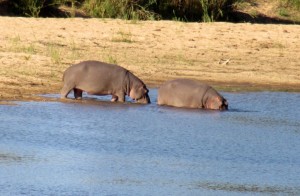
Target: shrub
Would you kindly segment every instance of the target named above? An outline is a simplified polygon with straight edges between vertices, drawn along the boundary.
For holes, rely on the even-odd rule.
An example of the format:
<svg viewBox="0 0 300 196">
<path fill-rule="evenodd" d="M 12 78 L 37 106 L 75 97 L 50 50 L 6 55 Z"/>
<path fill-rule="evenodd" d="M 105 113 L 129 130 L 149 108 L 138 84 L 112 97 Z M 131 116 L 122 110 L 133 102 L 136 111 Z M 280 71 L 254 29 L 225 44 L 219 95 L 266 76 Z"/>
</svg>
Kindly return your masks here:
<svg viewBox="0 0 300 196">
<path fill-rule="evenodd" d="M 60 5 L 65 3 L 69 1 L 77 1 L 75 0 L 12 0 L 8 2 L 11 8 L 12 6 L 12 8 L 15 13 L 15 14 L 20 15 L 32 17 L 39 17 L 41 14 L 42 13 L 54 12 L 53 15 L 58 15 L 58 11 L 57 7 Z"/>
<path fill-rule="evenodd" d="M 182 19 L 180 20 L 196 21 L 200 21 L 200 20 L 205 22 L 214 21 L 224 17 L 233 10 L 232 5 L 237 2 L 242 0 L 160 0 L 157 5 L 160 14 L 162 14 L 163 18 L 172 18 L 174 17 Z"/>
<path fill-rule="evenodd" d="M 42 12 L 44 12 L 50 9 L 56 8 L 63 4 L 68 6 L 77 7 L 81 7 L 90 17 L 111 18 L 136 19 L 148 20 L 149 19 L 172 19 L 188 21 L 202 21 L 206 22 L 218 20 L 221 18 L 226 18 L 227 14 L 232 11 L 234 3 L 239 2 L 244 0 L 11 0 L 10 2 L 13 6 L 18 14 L 34 17 L 40 16 Z M 294 1 L 299 3 L 300 0 L 282 0 L 285 1 L 294 2 Z M 59 12 L 57 8 L 55 12 Z"/>
<path fill-rule="evenodd" d="M 154 18 L 156 14 L 148 9 L 152 4 L 156 2 L 156 0 L 147 0 L 149 1 L 141 0 L 87 0 L 83 2 L 83 8 L 89 15 L 93 17 L 110 18 L 114 18 L 135 19 L 145 19 Z"/>
<path fill-rule="evenodd" d="M 287 6 L 292 7 L 298 10 L 300 10 L 300 0 L 282 0 Z"/>
</svg>

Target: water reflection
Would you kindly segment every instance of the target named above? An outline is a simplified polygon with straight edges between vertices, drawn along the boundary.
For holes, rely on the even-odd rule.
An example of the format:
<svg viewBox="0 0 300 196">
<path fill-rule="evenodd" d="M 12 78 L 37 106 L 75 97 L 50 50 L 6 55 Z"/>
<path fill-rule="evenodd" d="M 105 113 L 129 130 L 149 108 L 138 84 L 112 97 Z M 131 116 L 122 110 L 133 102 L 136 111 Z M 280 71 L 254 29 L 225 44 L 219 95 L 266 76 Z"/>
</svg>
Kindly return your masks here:
<svg viewBox="0 0 300 196">
<path fill-rule="evenodd" d="M 271 186 L 267 186 L 251 184 L 237 184 L 227 183 L 207 182 L 202 182 L 196 185 L 198 186 L 196 187 L 201 188 L 217 191 L 236 192 L 243 193 L 247 193 L 247 192 L 252 194 L 255 193 L 261 193 L 274 195 L 275 194 L 284 194 L 293 195 L 299 193 L 300 193 L 300 187 L 291 187 Z"/>
<path fill-rule="evenodd" d="M 12 154 L 6 153 L 0 153 L 0 163 L 7 163 L 16 162 L 20 162 L 24 159 L 22 157 Z"/>
</svg>

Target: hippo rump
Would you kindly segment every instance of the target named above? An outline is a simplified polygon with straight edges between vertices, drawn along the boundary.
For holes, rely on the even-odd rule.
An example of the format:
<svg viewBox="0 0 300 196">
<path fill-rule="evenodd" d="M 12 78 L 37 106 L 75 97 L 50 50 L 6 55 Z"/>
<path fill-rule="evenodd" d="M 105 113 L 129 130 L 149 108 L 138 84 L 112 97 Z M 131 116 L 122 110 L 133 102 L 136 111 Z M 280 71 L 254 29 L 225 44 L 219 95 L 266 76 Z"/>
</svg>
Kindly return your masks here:
<svg viewBox="0 0 300 196">
<path fill-rule="evenodd" d="M 125 101 L 125 95 L 130 96 L 134 100 L 139 103 L 150 103 L 150 99 L 148 95 L 148 90 L 145 84 L 137 77 L 132 73 L 124 68 L 117 65 L 109 64 L 97 61 L 85 61 L 78 64 L 73 65 L 66 69 L 63 76 L 63 81 L 64 85 L 61 91 L 61 98 L 66 98 L 72 89 L 74 91 L 74 95 L 76 99 L 81 99 L 83 91 L 93 95 L 112 95 L 111 101 L 116 102 L 116 101 L 123 102 Z"/>
<path fill-rule="evenodd" d="M 178 107 L 195 108 L 201 108 L 219 110 L 228 110 L 228 104 L 226 100 L 214 89 L 210 86 L 193 80 L 187 79 L 176 79 L 174 80 L 168 81 L 161 85 L 158 91 L 158 105 L 166 105 Z"/>
</svg>

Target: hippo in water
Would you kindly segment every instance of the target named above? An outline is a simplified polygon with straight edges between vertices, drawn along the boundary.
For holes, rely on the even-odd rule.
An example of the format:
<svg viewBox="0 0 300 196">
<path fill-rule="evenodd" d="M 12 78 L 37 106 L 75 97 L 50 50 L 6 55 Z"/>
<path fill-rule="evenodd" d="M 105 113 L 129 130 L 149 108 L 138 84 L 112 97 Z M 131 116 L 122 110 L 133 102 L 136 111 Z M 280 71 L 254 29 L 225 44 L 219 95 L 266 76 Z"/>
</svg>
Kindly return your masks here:
<svg viewBox="0 0 300 196">
<path fill-rule="evenodd" d="M 166 105 L 178 107 L 195 108 L 201 108 L 219 110 L 228 110 L 228 104 L 226 100 L 214 89 L 210 86 L 193 80 L 187 79 L 176 79 L 174 80 L 168 81 L 161 85 L 158 91 L 158 105 Z"/>
<path fill-rule="evenodd" d="M 73 65 L 66 69 L 63 76 L 63 80 L 64 84 L 61 93 L 61 98 L 66 98 L 72 89 L 74 91 L 74 95 L 76 99 L 81 99 L 83 91 L 93 95 L 112 95 L 111 101 L 116 102 L 116 101 L 123 102 L 125 101 L 125 95 L 129 96 L 134 100 L 139 103 L 143 103 L 145 104 L 150 103 L 150 99 L 148 95 L 148 90 L 145 84 L 137 77 L 129 71 L 117 65 L 109 64 L 97 61 L 85 61 L 78 64 Z"/>
</svg>

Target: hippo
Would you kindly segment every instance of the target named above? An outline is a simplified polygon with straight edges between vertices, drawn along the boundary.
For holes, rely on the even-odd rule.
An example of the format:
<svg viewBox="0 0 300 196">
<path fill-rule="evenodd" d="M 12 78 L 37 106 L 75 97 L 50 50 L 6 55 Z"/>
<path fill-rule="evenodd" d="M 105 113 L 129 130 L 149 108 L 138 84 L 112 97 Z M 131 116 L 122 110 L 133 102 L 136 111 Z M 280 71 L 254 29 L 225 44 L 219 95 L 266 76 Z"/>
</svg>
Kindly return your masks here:
<svg viewBox="0 0 300 196">
<path fill-rule="evenodd" d="M 64 85 L 61 91 L 61 98 L 66 99 L 71 90 L 73 90 L 75 99 L 82 99 L 82 95 L 83 91 L 93 95 L 112 95 L 111 102 L 125 102 L 125 95 L 129 96 L 138 103 L 148 104 L 150 101 L 148 94 L 149 91 L 143 81 L 141 80 L 132 73 L 126 69 L 120 66 L 97 61 L 85 61 L 75 64 L 66 69 L 63 75 L 63 81 Z"/>
<path fill-rule="evenodd" d="M 228 104 L 225 98 L 224 98 L 214 89 L 210 86 L 206 84 L 196 81 L 189 79 L 177 79 L 168 81 L 161 85 L 158 91 L 158 100 L 157 105 L 166 105 L 178 107 L 193 108 L 200 108 L 216 110 L 228 110 Z"/>
</svg>

